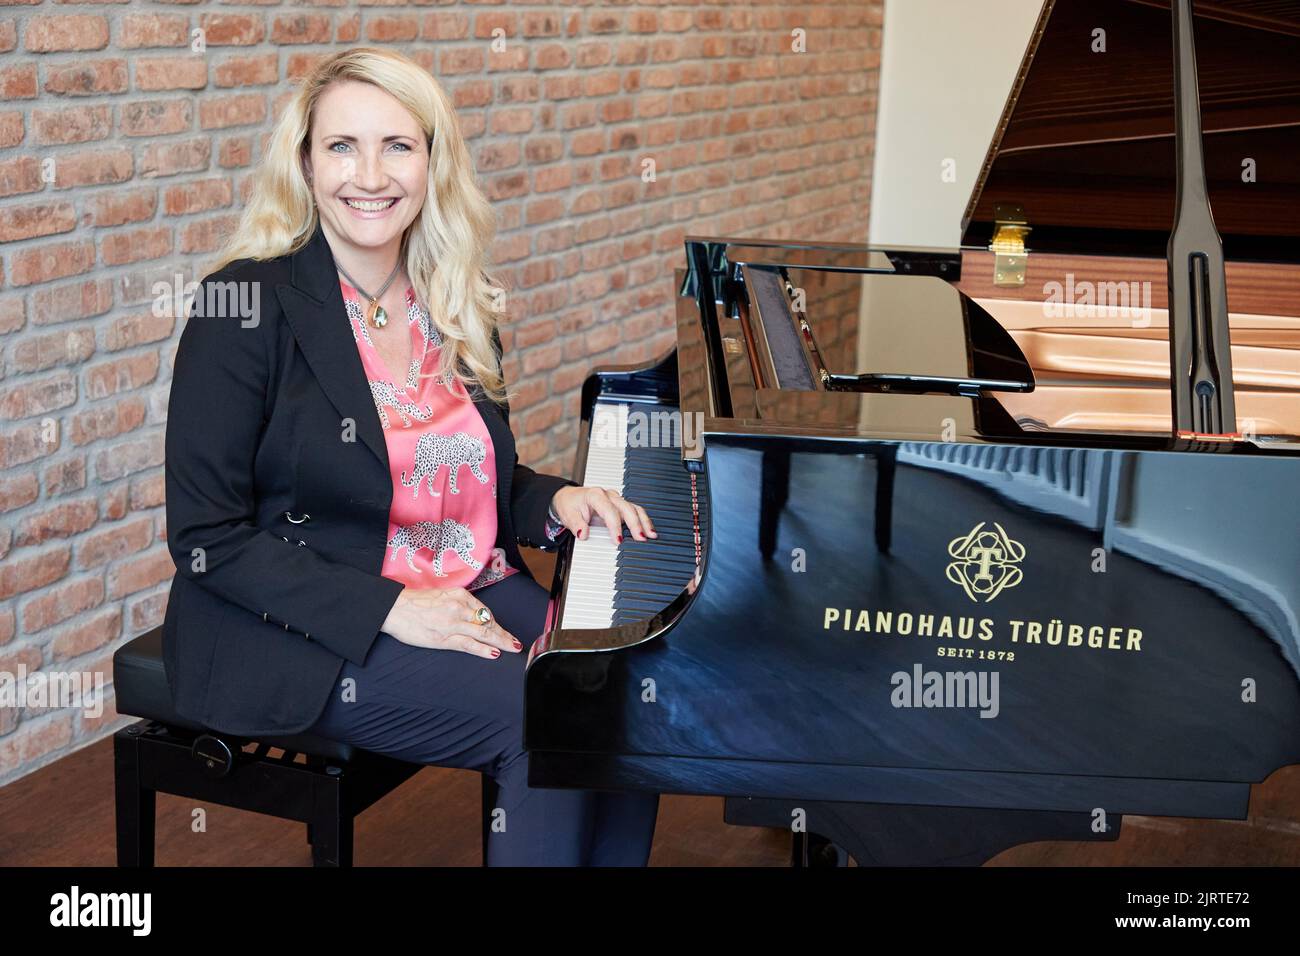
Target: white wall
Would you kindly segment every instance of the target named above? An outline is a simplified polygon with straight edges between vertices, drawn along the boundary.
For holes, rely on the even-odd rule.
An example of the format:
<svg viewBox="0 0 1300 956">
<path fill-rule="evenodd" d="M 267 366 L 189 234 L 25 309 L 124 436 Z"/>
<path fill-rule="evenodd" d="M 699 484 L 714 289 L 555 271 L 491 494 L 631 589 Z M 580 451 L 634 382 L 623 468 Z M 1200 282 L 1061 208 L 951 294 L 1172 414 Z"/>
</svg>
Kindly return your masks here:
<svg viewBox="0 0 1300 956">
<path fill-rule="evenodd" d="M 956 247 L 960 240 L 960 221 L 1043 0 L 886 0 L 869 237 L 872 244 Z M 942 164 L 946 158 L 956 159 L 956 182 L 942 182 Z"/>
</svg>

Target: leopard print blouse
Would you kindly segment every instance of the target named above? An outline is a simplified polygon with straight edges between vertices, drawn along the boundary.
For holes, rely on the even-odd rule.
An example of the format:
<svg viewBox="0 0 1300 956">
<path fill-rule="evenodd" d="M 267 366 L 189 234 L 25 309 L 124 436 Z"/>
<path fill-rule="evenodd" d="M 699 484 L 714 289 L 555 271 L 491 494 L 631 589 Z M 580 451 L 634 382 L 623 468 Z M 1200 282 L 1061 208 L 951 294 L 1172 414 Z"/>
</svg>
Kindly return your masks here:
<svg viewBox="0 0 1300 956">
<path fill-rule="evenodd" d="M 463 587 L 472 591 L 518 572 L 494 544 L 497 534 L 497 483 L 496 460 L 490 434 L 461 382 L 455 386 L 459 400 L 452 397 L 436 374 L 441 337 L 409 285 L 406 292 L 407 322 L 412 345 L 410 362 L 402 381 L 395 381 L 371 340 L 360 294 L 344 280 L 340 281 L 348 317 L 385 435 L 394 489 L 382 575 L 413 587 Z M 565 529 L 548 524 L 547 532 L 554 540 Z"/>
</svg>

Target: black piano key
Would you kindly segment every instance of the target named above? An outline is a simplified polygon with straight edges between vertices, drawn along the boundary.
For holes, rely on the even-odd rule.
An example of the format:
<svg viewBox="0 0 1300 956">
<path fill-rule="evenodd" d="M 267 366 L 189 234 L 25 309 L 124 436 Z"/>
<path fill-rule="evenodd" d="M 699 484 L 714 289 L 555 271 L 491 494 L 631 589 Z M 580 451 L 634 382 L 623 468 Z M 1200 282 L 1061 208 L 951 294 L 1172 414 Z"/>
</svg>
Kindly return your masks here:
<svg viewBox="0 0 1300 956">
<path fill-rule="evenodd" d="M 695 573 L 695 516 L 693 512 L 690 476 L 682 465 L 679 449 L 652 449 L 628 448 L 625 453 L 623 496 L 646 509 L 658 533 L 658 538 L 643 542 L 627 536 L 619 548 L 616 560 L 614 614 L 615 624 L 643 619 L 656 613 L 677 597 Z"/>
</svg>

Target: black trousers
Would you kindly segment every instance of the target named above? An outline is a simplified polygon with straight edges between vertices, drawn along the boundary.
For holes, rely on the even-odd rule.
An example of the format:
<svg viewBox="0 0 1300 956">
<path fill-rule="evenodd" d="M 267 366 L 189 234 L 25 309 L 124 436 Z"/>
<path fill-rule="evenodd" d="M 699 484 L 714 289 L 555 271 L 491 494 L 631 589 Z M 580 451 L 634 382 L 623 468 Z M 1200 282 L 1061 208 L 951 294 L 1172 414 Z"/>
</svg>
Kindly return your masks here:
<svg viewBox="0 0 1300 956">
<path fill-rule="evenodd" d="M 505 652 L 494 660 L 455 651 L 411 647 L 381 631 L 362 667 L 345 661 L 338 687 L 310 732 L 415 763 L 475 770 L 492 775 L 500 789 L 486 856 L 489 866 L 643 866 L 648 861 L 658 807 L 658 795 L 533 788 L 527 786 L 528 757 L 522 738 L 525 661 L 529 647 L 544 629 L 549 596 L 546 590 L 520 572 L 472 593 L 491 609 L 498 622 L 525 646 L 519 654 Z"/>
</svg>

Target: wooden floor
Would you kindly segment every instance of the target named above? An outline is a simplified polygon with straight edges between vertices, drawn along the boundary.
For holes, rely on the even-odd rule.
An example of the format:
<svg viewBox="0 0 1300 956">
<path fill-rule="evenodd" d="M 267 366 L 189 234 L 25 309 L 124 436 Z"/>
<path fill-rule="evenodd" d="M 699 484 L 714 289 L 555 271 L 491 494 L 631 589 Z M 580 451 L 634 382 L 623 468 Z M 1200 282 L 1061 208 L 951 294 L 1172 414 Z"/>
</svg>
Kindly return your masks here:
<svg viewBox="0 0 1300 956">
<path fill-rule="evenodd" d="M 997 856 L 990 865 L 1300 865 L 1300 767 L 1281 771 L 1255 790 L 1249 821 L 1197 821 L 1139 817 L 1125 818 L 1119 840 L 1108 844 L 1039 843 L 1013 848 Z M 0 865 L 111 866 L 115 863 L 111 740 L 102 740 L 0 790 Z M 355 860 L 357 866 L 478 866 L 479 784 L 477 774 L 431 767 L 423 770 L 356 819 Z M 311 866 L 303 825 L 160 794 L 157 809 L 157 864 L 177 866 Z M 789 835 L 781 831 L 729 826 L 723 823 L 721 798 L 663 797 L 651 862 L 655 866 L 785 866 L 789 858 Z M 193 810 L 206 807 L 206 832 L 191 832 Z"/>
<path fill-rule="evenodd" d="M 1000 854 L 989 865 L 1300 865 L 1300 767 L 1289 767 L 1255 788 L 1247 821 L 1215 821 L 1125 817 L 1119 840 L 1105 844 L 1039 843 L 1015 847 Z M 112 739 L 105 739 L 0 789 L 0 865 L 112 866 L 115 862 Z M 474 773 L 428 767 L 356 819 L 355 861 L 358 866 L 478 866 L 479 862 L 479 777 Z M 177 866 L 310 866 L 304 826 L 161 794 L 158 799 L 156 863 Z M 666 796 L 661 802 L 652 866 L 785 866 L 789 861 L 790 836 L 782 831 L 727 826 L 722 820 L 722 799 Z M 545 555 L 529 552 L 530 564 L 541 581 L 549 581 L 552 569 Z M 192 832 L 193 812 L 198 806 L 206 806 L 206 832 Z"/>
</svg>

